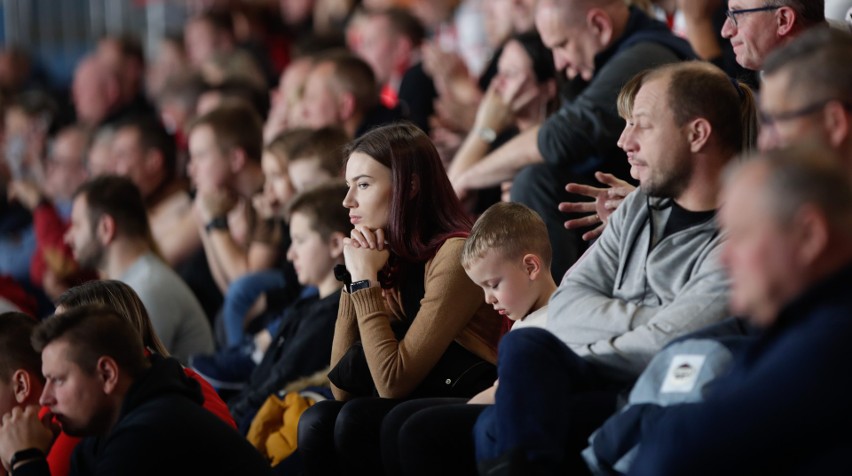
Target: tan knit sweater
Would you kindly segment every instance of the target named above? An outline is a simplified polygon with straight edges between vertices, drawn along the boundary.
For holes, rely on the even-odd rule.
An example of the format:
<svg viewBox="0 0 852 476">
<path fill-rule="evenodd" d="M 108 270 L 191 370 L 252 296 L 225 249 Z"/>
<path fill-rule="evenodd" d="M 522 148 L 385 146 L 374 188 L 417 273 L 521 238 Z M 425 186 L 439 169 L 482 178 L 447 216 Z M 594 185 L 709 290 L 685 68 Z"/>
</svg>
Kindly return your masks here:
<svg viewBox="0 0 852 476">
<path fill-rule="evenodd" d="M 460 256 L 464 238 L 450 238 L 425 265 L 424 284 L 425 292 L 418 314 L 402 340 L 397 340 L 390 325 L 392 319 L 405 320 L 401 297 L 397 289 L 386 290 L 376 287 L 360 290 L 351 295 L 345 292 L 341 296 L 332 350 L 331 363 L 333 367 L 356 340 L 362 341 L 367 362 L 379 395 L 388 398 L 403 398 L 415 389 L 427 375 L 453 340 L 485 360 L 496 364 L 496 351 L 501 323 L 499 315 L 485 302 L 482 290 L 467 277 L 460 263 Z M 331 385 L 336 399 L 347 400 L 349 394 Z"/>
</svg>

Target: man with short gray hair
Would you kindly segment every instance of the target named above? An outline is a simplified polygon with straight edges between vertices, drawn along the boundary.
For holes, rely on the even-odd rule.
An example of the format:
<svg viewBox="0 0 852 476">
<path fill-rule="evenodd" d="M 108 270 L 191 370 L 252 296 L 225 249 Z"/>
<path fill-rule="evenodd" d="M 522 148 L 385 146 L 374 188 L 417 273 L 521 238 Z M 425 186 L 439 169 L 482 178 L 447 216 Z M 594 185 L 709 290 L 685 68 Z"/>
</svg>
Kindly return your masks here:
<svg viewBox="0 0 852 476">
<path fill-rule="evenodd" d="M 727 19 L 723 25 L 721 33 L 723 37 L 730 40 L 738 63 L 745 68 L 758 71 L 763 69 L 763 62 L 771 51 L 783 45 L 806 30 L 816 26 L 826 26 L 823 0 L 731 0 L 728 4 Z"/>
<path fill-rule="evenodd" d="M 789 145 L 804 140 L 812 140 L 822 143 L 838 152 L 839 157 L 852 158 L 852 35 L 832 29 L 813 29 L 771 54 L 766 60 L 760 102 L 762 124 L 759 140 L 760 148 L 766 149 Z M 852 162 L 848 167 L 852 172 Z"/>
<path fill-rule="evenodd" d="M 837 426 L 852 420 L 852 410 L 845 398 L 852 389 L 846 364 L 852 359 L 852 294 L 852 193 L 847 172 L 829 150 L 814 147 L 769 151 L 730 170 L 722 192 L 720 220 L 728 235 L 722 257 L 732 279 L 731 308 L 765 330 L 756 342 L 738 356 L 729 374 L 715 383 L 704 403 L 678 405 L 654 417 L 653 430 L 642 441 L 638 457 L 631 469 L 630 475 L 807 474 L 841 474 L 847 472 L 852 439 L 846 432 L 837 433 Z"/>
</svg>

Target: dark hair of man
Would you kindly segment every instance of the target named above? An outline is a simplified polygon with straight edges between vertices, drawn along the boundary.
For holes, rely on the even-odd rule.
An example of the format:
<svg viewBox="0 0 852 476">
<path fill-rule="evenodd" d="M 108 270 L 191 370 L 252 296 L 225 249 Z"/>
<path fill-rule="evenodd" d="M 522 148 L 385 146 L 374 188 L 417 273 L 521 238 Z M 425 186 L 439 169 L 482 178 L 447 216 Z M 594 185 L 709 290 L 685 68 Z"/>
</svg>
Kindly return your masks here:
<svg viewBox="0 0 852 476">
<path fill-rule="evenodd" d="M 265 147 L 265 151 L 271 153 L 278 159 L 285 169 L 290 160 L 294 157 L 294 152 L 301 148 L 303 143 L 311 137 L 313 129 L 297 127 L 285 130 L 276 135 Z"/>
<path fill-rule="evenodd" d="M 406 8 L 396 7 L 392 7 L 384 10 L 377 11 L 373 14 L 377 16 L 384 16 L 388 21 L 391 30 L 398 35 L 408 38 L 414 48 L 421 46 L 426 36 L 426 31 L 421 21 Z"/>
<path fill-rule="evenodd" d="M 355 99 L 356 109 L 363 114 L 376 107 L 379 102 L 379 90 L 373 70 L 364 60 L 345 50 L 334 50 L 318 56 L 315 62 L 315 67 L 324 63 L 331 63 L 334 67 L 332 81 L 341 90 L 352 93 Z"/>
<path fill-rule="evenodd" d="M 19 369 L 23 369 L 36 376 L 41 377 L 41 360 L 40 353 L 33 348 L 30 342 L 30 337 L 37 324 L 36 320 L 25 314 L 18 312 L 8 312 L 0 314 L 0 350 L 0 381 L 8 382 L 14 372 Z"/>
<path fill-rule="evenodd" d="M 174 138 L 166 130 L 162 123 L 156 116 L 150 115 L 137 115 L 126 118 L 116 125 L 116 131 L 126 128 L 134 128 L 139 136 L 137 136 L 138 146 L 145 152 L 152 149 L 160 152 L 163 158 L 163 165 L 165 176 L 165 181 L 169 181 L 177 175 L 177 148 Z"/>
<path fill-rule="evenodd" d="M 206 90 L 207 86 L 202 77 L 196 73 L 186 73 L 184 74 L 176 74 L 169 77 L 163 86 L 156 100 L 160 104 L 170 101 L 179 102 L 186 110 L 195 111 L 199 96 Z"/>
<path fill-rule="evenodd" d="M 144 352 L 141 336 L 131 325 L 128 319 L 121 316 L 113 308 L 97 305 L 83 305 L 51 317 L 42 322 L 35 330 L 32 337 L 32 345 L 40 353 L 51 343 L 60 340 L 69 343 L 70 352 L 67 357 L 89 375 L 95 372 L 98 360 L 105 355 L 114 359 L 121 370 L 126 372 L 133 378 L 139 377 L 148 365 Z"/>
<path fill-rule="evenodd" d="M 93 231 L 102 216 L 108 215 L 114 220 L 117 233 L 123 236 L 131 238 L 141 238 L 152 241 L 148 217 L 141 194 L 131 180 L 125 177 L 106 175 L 91 180 L 83 184 L 75 193 L 75 198 L 79 196 L 85 197 L 88 215 Z"/>
<path fill-rule="evenodd" d="M 788 75 L 788 83 L 792 89 L 805 94 L 815 100 L 835 99 L 852 103 L 852 48 L 852 35 L 832 28 L 815 28 L 805 32 L 784 46 L 773 51 L 764 62 L 764 76 L 772 76 L 784 70 Z"/>
<path fill-rule="evenodd" d="M 766 181 L 762 190 L 755 194 L 755 199 L 763 200 L 769 213 L 773 215 L 779 225 L 787 226 L 793 223 L 802 206 L 808 204 L 814 206 L 823 212 L 829 225 L 834 228 L 845 233 L 852 233 L 852 188 L 849 183 L 848 173 L 837 155 L 822 144 L 805 142 L 790 147 L 766 151 L 730 167 L 726 169 L 724 179 L 729 182 L 739 169 L 754 164 L 762 164 L 766 169 Z"/>
<path fill-rule="evenodd" d="M 335 231 L 347 235 L 352 228 L 347 209 L 341 205 L 346 195 L 348 189 L 343 182 L 336 180 L 332 182 L 328 182 L 306 190 L 294 197 L 288 209 L 288 216 L 298 213 L 305 215 L 309 219 L 311 229 L 317 232 L 324 239 L 328 239 Z"/>
<path fill-rule="evenodd" d="M 207 126 L 211 128 L 218 147 L 222 153 L 227 154 L 234 150 L 239 149 L 245 153 L 249 161 L 259 163 L 262 155 L 263 140 L 261 119 L 255 111 L 248 105 L 232 103 L 223 105 L 193 120 L 188 129 L 190 133 L 198 127 Z"/>
<path fill-rule="evenodd" d="M 144 48 L 137 35 L 127 33 L 117 35 L 105 35 L 100 39 L 104 40 L 115 41 L 119 48 L 121 55 L 126 59 L 130 59 L 137 62 L 140 65 L 144 67 L 146 62 L 145 59 Z"/>
<path fill-rule="evenodd" d="M 233 78 L 229 78 L 217 84 L 208 84 L 205 88 L 205 92 L 211 91 L 220 93 L 223 98 L 228 99 L 234 98 L 241 100 L 252 107 L 257 114 L 261 117 L 267 117 L 270 107 L 270 101 L 268 92 L 261 90 L 249 81 L 245 79 Z"/>
<path fill-rule="evenodd" d="M 36 89 L 31 89 L 20 93 L 12 97 L 6 109 L 18 108 L 28 117 L 41 119 L 45 121 L 45 126 L 51 126 L 54 119 L 58 112 L 58 107 L 54 99 L 47 92 Z"/>
<path fill-rule="evenodd" d="M 668 103 L 673 113 L 676 124 L 682 125 L 698 117 L 705 118 L 711 126 L 718 145 L 733 155 L 749 148 L 755 143 L 758 127 L 756 103 L 753 93 L 744 83 L 732 81 L 722 70 L 708 63 L 695 61 L 662 66 L 650 71 L 642 83 L 659 78 L 667 78 L 669 82 L 667 94 Z"/>
<path fill-rule="evenodd" d="M 332 176 L 336 177 L 341 175 L 342 171 L 343 155 L 343 151 L 349 140 L 344 130 L 338 127 L 324 127 L 313 131 L 303 142 L 302 140 L 293 150 L 290 160 L 291 163 L 301 159 L 318 157 L 321 169 L 327 172 Z"/>
<path fill-rule="evenodd" d="M 816 25 L 825 23 L 824 6 L 824 0 L 775 0 L 766 2 L 768 6 L 776 5 L 777 6 L 786 6 L 792 8 L 796 13 L 798 25 L 803 28 L 809 28 Z"/>
<path fill-rule="evenodd" d="M 207 10 L 189 21 L 198 21 L 207 23 L 216 31 L 233 36 L 234 28 L 233 18 L 229 12 L 216 10 Z"/>
</svg>

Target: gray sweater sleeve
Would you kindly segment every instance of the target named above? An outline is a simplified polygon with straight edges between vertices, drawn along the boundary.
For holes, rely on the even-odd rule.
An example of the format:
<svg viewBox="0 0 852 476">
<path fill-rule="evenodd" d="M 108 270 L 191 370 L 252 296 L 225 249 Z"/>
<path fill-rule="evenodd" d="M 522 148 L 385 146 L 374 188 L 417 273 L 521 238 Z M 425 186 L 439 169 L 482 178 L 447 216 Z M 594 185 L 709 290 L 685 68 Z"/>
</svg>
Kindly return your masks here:
<svg viewBox="0 0 852 476">
<path fill-rule="evenodd" d="M 596 165 L 593 159 L 604 151 L 616 151 L 615 144 L 624 126 L 624 121 L 618 116 L 616 102 L 618 94 L 627 81 L 640 72 L 658 65 L 678 61 L 677 57 L 669 48 L 653 42 L 642 42 L 621 51 L 608 61 L 583 91 L 572 101 L 566 103 L 542 124 L 538 137 L 538 149 L 547 163 L 571 168 L 578 171 L 591 173 Z"/>
<path fill-rule="evenodd" d="M 550 300 L 547 328 L 568 345 L 583 354 L 582 346 L 612 338 L 627 331 L 634 320 L 646 320 L 654 310 L 614 297 L 615 281 L 619 271 L 620 256 L 623 251 L 622 241 L 626 240 L 625 217 L 629 214 L 640 212 L 638 194 L 631 193 L 612 215 L 603 233 L 590 250 L 571 268 Z"/>
<path fill-rule="evenodd" d="M 643 214 L 643 195 L 635 193 L 613 215 L 607 228 L 590 253 L 566 276 L 551 300 L 548 328 L 581 356 L 621 378 L 632 378 L 638 375 L 657 351 L 674 338 L 724 318 L 727 313 L 728 278 L 719 260 L 721 237 L 716 235 L 704 246 L 695 249 L 696 259 L 682 266 L 692 266 L 688 279 L 683 285 L 672 283 L 673 296 L 661 305 L 652 305 L 624 300 L 614 296 L 620 263 L 633 245 L 624 230 L 627 221 Z M 641 256 L 645 250 L 632 250 Z M 680 270 L 673 270 L 671 274 L 676 276 Z M 655 276 L 658 281 L 667 277 Z"/>
<path fill-rule="evenodd" d="M 599 340 L 586 345 L 572 346 L 573 350 L 591 361 L 630 377 L 637 377 L 656 353 L 668 342 L 680 336 L 721 320 L 727 315 L 727 297 L 728 283 L 727 274 L 720 264 L 719 255 L 721 250 L 718 239 L 716 245 L 699 263 L 691 280 L 682 288 L 673 301 L 659 308 L 643 309 L 636 315 L 643 315 L 645 310 L 651 315 L 643 319 L 635 319 L 629 330 L 612 338 Z"/>
</svg>

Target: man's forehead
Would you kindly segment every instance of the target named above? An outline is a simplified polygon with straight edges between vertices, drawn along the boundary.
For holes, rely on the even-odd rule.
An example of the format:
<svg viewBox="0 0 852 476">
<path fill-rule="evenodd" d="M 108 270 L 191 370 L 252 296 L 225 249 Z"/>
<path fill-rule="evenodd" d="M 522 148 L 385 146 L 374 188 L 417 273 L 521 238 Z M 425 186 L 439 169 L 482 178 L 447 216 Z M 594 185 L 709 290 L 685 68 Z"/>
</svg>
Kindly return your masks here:
<svg viewBox="0 0 852 476">
<path fill-rule="evenodd" d="M 59 369 L 66 368 L 73 363 L 69 357 L 69 343 L 63 339 L 57 339 L 47 344 L 42 351 L 42 366 L 44 373 L 56 372 Z"/>
<path fill-rule="evenodd" d="M 72 214 L 82 214 L 86 211 L 87 205 L 87 201 L 85 195 L 81 192 L 74 200 L 72 204 Z"/>
<path fill-rule="evenodd" d="M 663 110 L 668 103 L 664 101 L 667 85 L 667 81 L 663 78 L 653 78 L 643 84 L 637 92 L 634 101 L 633 116 L 638 117 L 644 115 L 649 115 L 650 112 Z"/>
<path fill-rule="evenodd" d="M 728 3 L 728 10 L 735 10 L 753 8 L 763 6 L 764 0 L 730 0 Z"/>
<path fill-rule="evenodd" d="M 570 22 L 571 16 L 567 10 L 563 7 L 553 4 L 553 2 L 549 2 L 539 6 L 536 11 L 535 21 L 536 27 L 539 31 L 546 46 L 551 46 L 548 42 L 551 38 L 564 37 L 568 34 L 566 32 Z"/>
</svg>

